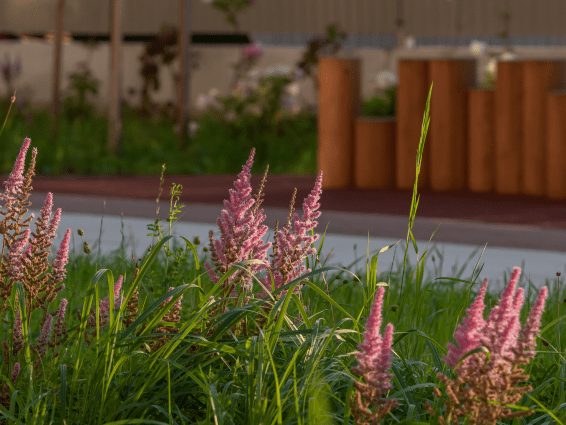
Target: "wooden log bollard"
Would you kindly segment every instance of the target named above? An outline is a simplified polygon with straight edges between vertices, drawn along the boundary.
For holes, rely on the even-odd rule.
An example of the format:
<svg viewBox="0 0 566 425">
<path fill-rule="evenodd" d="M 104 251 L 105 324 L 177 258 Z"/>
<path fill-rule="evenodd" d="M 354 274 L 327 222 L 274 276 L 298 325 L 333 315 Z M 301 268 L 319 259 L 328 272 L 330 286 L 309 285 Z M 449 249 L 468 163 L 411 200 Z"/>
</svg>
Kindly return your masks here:
<svg viewBox="0 0 566 425">
<path fill-rule="evenodd" d="M 478 89 L 473 89 L 468 91 L 468 144 L 467 151 L 468 163 L 467 186 L 470 191 L 483 193 L 494 191 L 495 161 L 494 162 L 495 147 L 494 90 Z"/>
<path fill-rule="evenodd" d="M 360 116 L 355 121 L 354 169 L 354 183 L 356 188 L 390 188 L 394 185 L 395 147 L 395 133 L 396 117 L 370 117 Z"/>
<path fill-rule="evenodd" d="M 407 58 L 398 60 L 399 82 L 397 93 L 397 116 L 395 150 L 395 184 L 398 189 L 412 189 L 415 181 L 416 161 L 425 108 L 431 83 L 428 73 L 428 60 L 412 59 Z M 425 152 L 422 159 L 421 169 L 418 182 L 418 188 L 428 187 L 429 177 L 429 155 Z M 427 133 L 427 143 L 425 143 L 425 151 L 428 151 L 428 141 L 431 135 Z M 436 87 L 434 85 L 432 99 L 436 97 Z M 431 113 L 431 124 L 434 119 Z"/>
<path fill-rule="evenodd" d="M 550 91 L 546 96 L 547 110 L 547 115 L 546 120 L 548 129 L 546 143 L 546 161 L 545 165 L 546 171 L 546 196 L 552 199 L 566 199 L 566 90 Z"/>
<path fill-rule="evenodd" d="M 500 61 L 497 65 L 497 80 L 495 92 L 495 191 L 502 194 L 520 194 L 522 187 L 522 169 L 523 108 L 524 89 L 523 80 L 523 65 L 517 61 Z"/>
<path fill-rule="evenodd" d="M 474 86 L 476 78 L 476 66 L 475 59 L 461 59 L 435 59 L 429 61 L 429 78 L 434 84 L 433 92 L 430 103 L 430 138 L 427 142 L 430 168 L 429 180 L 431 189 L 440 191 L 465 189 L 467 177 L 467 90 Z"/>
<path fill-rule="evenodd" d="M 566 61 L 560 60 L 527 60 L 522 62 L 523 70 L 523 86 L 524 94 L 523 115 L 522 164 L 523 175 L 522 184 L 522 193 L 527 195 L 544 196 L 546 192 L 546 167 L 547 147 L 545 142 L 547 137 L 547 92 L 563 88 Z"/>
<path fill-rule="evenodd" d="M 326 56 L 320 59 L 318 67 L 319 88 L 318 119 L 318 169 L 323 171 L 323 189 L 334 188 L 343 188 L 351 186 L 353 182 L 354 119 L 359 114 L 360 104 L 360 59 L 345 59 Z"/>
</svg>

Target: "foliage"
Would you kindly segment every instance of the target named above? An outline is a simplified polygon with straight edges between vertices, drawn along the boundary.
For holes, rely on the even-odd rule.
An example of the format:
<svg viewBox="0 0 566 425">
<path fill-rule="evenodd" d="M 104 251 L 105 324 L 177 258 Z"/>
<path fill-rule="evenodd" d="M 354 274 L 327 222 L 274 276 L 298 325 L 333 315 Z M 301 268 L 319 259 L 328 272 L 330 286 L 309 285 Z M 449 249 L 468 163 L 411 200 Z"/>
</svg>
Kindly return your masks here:
<svg viewBox="0 0 566 425">
<path fill-rule="evenodd" d="M 361 112 L 362 116 L 374 116 L 378 117 L 385 116 L 396 116 L 396 107 L 397 87 L 393 86 L 385 90 L 385 98 L 376 96 L 362 101 Z"/>
<path fill-rule="evenodd" d="M 16 60 L 12 62 L 10 58 L 9 54 L 6 53 L 4 61 L 0 62 L 0 70 L 7 87 L 7 94 L 11 96 L 14 92 L 13 87 L 13 81 L 19 77 L 21 73 L 21 59 L 19 55 L 17 56 Z"/>
<path fill-rule="evenodd" d="M 36 173 L 40 175 L 60 175 L 65 174 L 98 175 L 102 174 L 113 175 L 160 175 L 162 163 L 167 163 L 167 174 L 224 174 L 237 173 L 252 147 L 256 146 L 258 150 L 257 165 L 263 169 L 269 162 L 272 173 L 316 174 L 316 115 L 306 112 L 295 115 L 281 114 L 278 121 L 272 122 L 267 116 L 257 117 L 252 114 L 244 114 L 242 122 L 228 120 L 224 117 L 211 112 L 190 118 L 200 124 L 197 132 L 190 137 L 189 149 L 179 150 L 173 119 L 162 117 L 145 117 L 125 104 L 122 119 L 123 151 L 115 158 L 106 151 L 107 129 L 107 117 L 94 113 L 84 119 L 72 121 L 62 115 L 57 143 L 53 145 L 51 129 L 53 123 L 51 114 L 48 108 L 32 111 L 32 121 L 27 121 L 27 111 L 19 112 L 13 108 L 4 128 L 0 142 L 4 154 L 0 163 L 0 173 L 8 174 L 11 169 L 11 158 L 16 156 L 22 139 L 29 136 L 43 153 L 37 157 Z M 6 114 L 12 103 L 4 101 L 0 106 L 0 114 Z M 226 140 L 233 140 L 227 147 Z"/>
<path fill-rule="evenodd" d="M 338 24 L 334 24 L 327 25 L 326 32 L 327 30 L 326 38 L 318 37 L 311 38 L 308 42 L 308 47 L 302 58 L 296 65 L 303 71 L 305 75 L 313 79 L 317 91 L 318 93 L 319 84 L 316 69 L 321 54 L 335 54 L 341 49 L 341 43 L 347 39 L 347 33 L 338 30 Z"/>
<path fill-rule="evenodd" d="M 142 65 L 140 71 L 143 80 L 143 85 L 141 91 L 141 108 L 143 113 L 151 116 L 153 112 L 158 109 L 158 105 L 153 102 L 150 97 L 151 91 L 158 91 L 160 86 L 159 73 L 160 65 L 165 65 L 171 68 L 175 59 L 178 57 L 178 29 L 174 26 L 168 25 L 164 25 L 155 39 L 146 43 L 144 52 L 140 57 Z M 198 69 L 198 64 L 195 59 L 197 54 L 191 51 L 190 66 L 193 69 Z M 174 77 L 174 81 L 177 81 L 177 74 L 173 73 Z M 129 91 L 135 93 L 135 88 Z"/>
<path fill-rule="evenodd" d="M 69 75 L 70 82 L 69 93 L 64 102 L 64 110 L 70 121 L 73 121 L 78 118 L 85 118 L 94 112 L 94 108 L 88 98 L 89 93 L 96 97 L 98 94 L 98 88 L 100 83 L 97 79 L 93 78 L 86 62 L 79 62 L 77 71 Z"/>
<path fill-rule="evenodd" d="M 237 20 L 236 16 L 238 12 L 245 9 L 251 5 L 256 1 L 254 0 L 203 0 L 204 3 L 211 3 L 213 7 L 214 7 L 223 12 L 226 13 L 226 21 L 233 27 L 236 32 L 240 31 L 240 26 Z"/>
</svg>

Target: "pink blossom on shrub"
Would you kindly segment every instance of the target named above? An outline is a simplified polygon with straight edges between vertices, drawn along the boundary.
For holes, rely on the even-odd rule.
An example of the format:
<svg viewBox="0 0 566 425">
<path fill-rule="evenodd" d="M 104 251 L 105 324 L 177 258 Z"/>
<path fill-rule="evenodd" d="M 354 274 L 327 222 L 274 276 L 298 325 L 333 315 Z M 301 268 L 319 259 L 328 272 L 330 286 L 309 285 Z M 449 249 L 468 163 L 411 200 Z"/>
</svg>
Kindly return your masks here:
<svg viewBox="0 0 566 425">
<path fill-rule="evenodd" d="M 241 53 L 243 57 L 248 59 L 255 60 L 259 59 L 263 54 L 263 50 L 261 46 L 257 44 L 252 44 L 254 45 L 249 45 L 243 48 Z"/>
</svg>

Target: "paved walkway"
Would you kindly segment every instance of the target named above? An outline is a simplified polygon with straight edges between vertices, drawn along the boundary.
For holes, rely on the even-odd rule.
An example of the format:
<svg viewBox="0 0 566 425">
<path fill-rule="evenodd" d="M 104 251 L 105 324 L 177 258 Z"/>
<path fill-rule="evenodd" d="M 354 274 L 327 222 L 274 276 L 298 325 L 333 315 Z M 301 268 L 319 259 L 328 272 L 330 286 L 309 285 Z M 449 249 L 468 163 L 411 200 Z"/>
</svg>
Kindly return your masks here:
<svg viewBox="0 0 566 425">
<path fill-rule="evenodd" d="M 490 278 L 492 290 L 502 285 L 503 273 L 525 261 L 524 271 L 536 286 L 541 286 L 545 279 L 555 279 L 556 272 L 566 273 L 566 203 L 535 198 L 459 193 L 441 193 L 419 190 L 421 197 L 413 231 L 421 253 L 435 230 L 440 225 L 431 245 L 440 251 L 434 254 L 437 266 L 444 250 L 443 276 L 452 276 L 451 269 L 457 263 L 461 265 L 476 251 L 462 277 L 469 277 L 486 243 L 487 248 L 480 262 L 485 264 L 481 276 Z M 121 246 L 120 213 L 124 213 L 125 235 L 138 255 L 151 244 L 146 225 L 154 222 L 159 181 L 158 177 L 94 178 L 71 178 L 59 179 L 36 177 L 33 182 L 32 211 L 41 208 L 47 191 L 54 192 L 54 206 L 63 208 L 62 228 L 72 227 L 78 249 L 81 244 L 75 229 L 82 228 L 90 245 L 98 238 L 102 213 L 104 217 L 101 251 L 106 253 Z M 356 258 L 361 258 L 358 266 L 350 267 L 356 271 L 365 267 L 368 232 L 370 237 L 370 254 L 399 240 L 395 263 L 402 257 L 401 246 L 406 236 L 411 197 L 411 191 L 335 189 L 323 191 L 320 202 L 322 212 L 317 229 L 321 235 L 328 224 L 327 236 L 322 250 L 323 258 L 333 249 L 327 265 L 349 266 Z M 169 207 L 168 188 L 172 181 L 183 185 L 181 202 L 185 204 L 184 213 L 173 232 L 191 239 L 198 235 L 203 244 L 208 244 L 208 230 L 212 229 L 217 239 L 219 235 L 216 221 L 236 177 L 231 176 L 184 176 L 166 177 L 160 204 L 159 218 L 164 219 Z M 300 215 L 303 200 L 314 187 L 315 176 L 267 176 L 263 206 L 267 218 L 264 222 L 270 229 L 265 239 L 272 240 L 275 219 L 285 223 L 294 186 L 298 189 L 295 205 Z M 393 250 L 380 254 L 379 271 L 389 270 L 393 257 Z M 260 175 L 252 175 L 252 187 L 254 196 L 261 180 Z M 428 260 L 429 269 L 435 264 Z M 415 262 L 414 252 L 410 258 Z"/>
</svg>

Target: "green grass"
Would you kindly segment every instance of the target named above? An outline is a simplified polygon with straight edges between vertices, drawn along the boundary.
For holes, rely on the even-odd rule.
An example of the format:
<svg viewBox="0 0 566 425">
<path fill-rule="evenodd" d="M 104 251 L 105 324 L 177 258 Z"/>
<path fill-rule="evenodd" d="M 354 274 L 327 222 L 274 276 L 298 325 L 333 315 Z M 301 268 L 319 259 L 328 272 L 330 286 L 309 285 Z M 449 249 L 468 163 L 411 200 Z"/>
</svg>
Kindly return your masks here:
<svg viewBox="0 0 566 425">
<path fill-rule="evenodd" d="M 219 290 L 203 271 L 202 262 L 210 262 L 210 255 L 199 245 L 191 245 L 192 234 L 174 238 L 170 252 L 163 245 L 171 241 L 168 234 L 136 264 L 141 270 L 132 283 L 133 262 L 125 245 L 108 257 L 83 254 L 71 258 L 67 268 L 66 287 L 57 298 L 68 298 L 67 316 L 70 332 L 69 342 L 58 358 L 52 358 L 49 350 L 42 367 L 46 373 L 41 380 L 32 381 L 24 365 L 13 394 L 9 413 L 0 408 L 8 423 L 117 424 L 121 423 L 206 424 L 353 424 L 349 401 L 353 376 L 350 371 L 355 362 L 353 354 L 361 340 L 364 324 L 378 285 L 386 285 L 383 322 L 395 324 L 393 359 L 394 387 L 387 396 L 399 399 L 400 405 L 386 417 L 384 424 L 434 423 L 423 407 L 425 400 L 440 408 L 431 391 L 440 383 L 435 374 L 442 372 L 450 376 L 450 372 L 441 360 L 455 330 L 480 287 L 477 268 L 471 276 L 462 276 L 465 266 L 448 276 L 439 276 L 443 257 L 435 251 L 436 262 L 430 268 L 430 251 L 414 242 L 411 228 L 418 207 L 417 186 L 415 182 L 406 241 L 381 253 L 341 268 L 328 267 L 315 256 L 307 257 L 307 267 L 314 268 L 299 298 L 290 292 L 277 303 L 256 334 L 245 337 L 233 334 L 231 328 L 240 320 L 246 321 L 250 330 L 262 315 L 258 300 L 211 317 L 216 331 L 206 337 L 207 317 L 213 308 L 207 300 Z M 541 336 L 549 346 L 537 342 L 537 356 L 526 368 L 533 391 L 518 404 L 533 407 L 537 413 L 523 419 L 506 420 L 498 423 L 517 425 L 562 424 L 566 419 L 566 364 L 562 342 L 565 292 L 557 281 L 547 280 L 550 291 L 542 321 Z M 85 317 L 88 307 L 112 291 L 113 282 L 121 273 L 126 275 L 123 292 L 128 298 L 135 286 L 140 290 L 141 311 L 148 315 L 126 329 L 118 318 L 125 313 L 123 306 L 89 347 L 72 329 L 79 326 L 77 310 Z M 156 316 L 169 286 L 175 287 L 172 303 L 183 293 L 180 334 L 157 352 L 147 352 L 147 337 L 136 335 L 142 325 Z M 522 280 L 526 300 L 520 317 L 523 324 L 537 294 L 533 282 Z M 428 100 L 417 160 L 417 180 L 428 126 Z M 374 276 L 377 260 L 391 264 L 390 271 Z M 498 302 L 499 294 L 488 293 L 485 302 L 488 307 Z M 409 264 L 407 249 L 418 251 L 416 264 Z M 39 326 L 32 320 L 32 339 L 37 337 Z M 319 255 L 324 243 L 323 235 L 316 246 Z M 4 323 L 2 330 L 4 341 L 10 327 Z M 295 324 L 300 309 L 308 312 Z"/>
<path fill-rule="evenodd" d="M 0 116 L 7 116 L 0 147 L 4 153 L 0 162 L 0 174 L 8 174 L 12 168 L 12 159 L 17 155 L 22 140 L 29 136 L 41 152 L 36 168 L 37 175 L 55 176 L 68 174 L 91 175 L 160 175 L 162 163 L 167 163 L 167 174 L 238 174 L 252 147 L 256 147 L 257 151 L 255 162 L 257 169 L 263 170 L 268 163 L 272 174 L 299 174 L 316 175 L 317 117 L 312 112 L 306 111 L 294 116 L 286 113 L 277 123 L 273 117 L 246 115 L 239 121 L 230 122 L 213 113 L 198 114 L 190 119 L 199 122 L 199 129 L 189 140 L 187 149 L 179 149 L 177 136 L 174 130 L 175 120 L 163 114 L 148 118 L 125 104 L 122 117 L 123 123 L 122 141 L 117 156 L 110 155 L 106 147 L 107 117 L 96 112 L 73 118 L 72 112 L 64 106 L 57 138 L 53 139 L 54 121 L 48 108 L 12 107 L 9 116 L 8 111 L 12 104 L 7 98 L 0 101 Z M 363 100 L 361 112 L 365 116 L 395 116 L 396 89 L 387 89 L 385 99 L 377 96 Z"/>
</svg>

